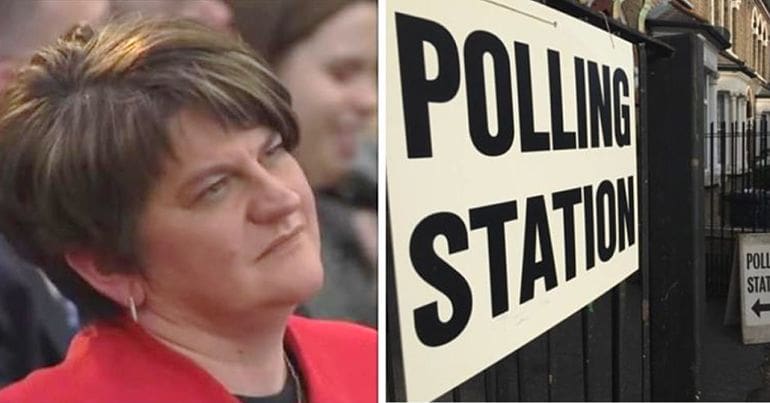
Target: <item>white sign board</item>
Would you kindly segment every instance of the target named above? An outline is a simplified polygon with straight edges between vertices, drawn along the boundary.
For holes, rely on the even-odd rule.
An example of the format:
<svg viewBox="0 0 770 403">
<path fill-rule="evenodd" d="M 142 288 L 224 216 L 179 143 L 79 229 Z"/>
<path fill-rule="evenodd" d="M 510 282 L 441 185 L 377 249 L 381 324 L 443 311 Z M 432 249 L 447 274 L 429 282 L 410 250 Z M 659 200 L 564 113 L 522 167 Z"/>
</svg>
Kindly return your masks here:
<svg viewBox="0 0 770 403">
<path fill-rule="evenodd" d="M 770 342 L 770 234 L 739 234 L 738 239 L 738 270 L 740 274 L 741 298 L 741 308 L 743 343 L 750 344 Z"/>
<path fill-rule="evenodd" d="M 638 268 L 638 219 L 634 66 L 632 45 L 599 29 L 530 0 L 448 2 L 441 0 L 388 0 L 386 8 L 386 41 L 387 183 L 394 266 L 407 398 L 411 400 L 432 400 L 527 343 L 625 279 Z"/>
</svg>

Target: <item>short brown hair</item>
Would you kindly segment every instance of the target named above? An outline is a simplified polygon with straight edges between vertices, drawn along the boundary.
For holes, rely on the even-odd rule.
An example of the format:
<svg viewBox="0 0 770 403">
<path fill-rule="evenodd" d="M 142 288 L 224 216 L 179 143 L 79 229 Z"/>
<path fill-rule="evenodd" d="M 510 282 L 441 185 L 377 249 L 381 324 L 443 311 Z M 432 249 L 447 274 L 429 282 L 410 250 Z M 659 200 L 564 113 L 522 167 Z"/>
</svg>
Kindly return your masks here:
<svg viewBox="0 0 770 403">
<path fill-rule="evenodd" d="M 137 251 L 136 224 L 165 158 L 174 158 L 168 126 L 169 119 L 183 108 L 196 108 L 209 114 L 224 127 L 245 129 L 265 125 L 281 133 L 288 149 L 298 142 L 298 129 L 290 105 L 289 94 L 244 43 L 189 21 L 164 19 L 142 20 L 133 19 L 109 22 L 98 34 L 84 26 L 76 27 L 56 44 L 38 52 L 0 99 L 0 229 L 21 254 L 43 268 L 56 285 L 89 317 L 110 318 L 120 311 L 118 305 L 97 293 L 66 265 L 64 254 L 73 248 L 86 247 L 120 264 L 121 270 L 138 270 L 142 255 Z"/>
</svg>

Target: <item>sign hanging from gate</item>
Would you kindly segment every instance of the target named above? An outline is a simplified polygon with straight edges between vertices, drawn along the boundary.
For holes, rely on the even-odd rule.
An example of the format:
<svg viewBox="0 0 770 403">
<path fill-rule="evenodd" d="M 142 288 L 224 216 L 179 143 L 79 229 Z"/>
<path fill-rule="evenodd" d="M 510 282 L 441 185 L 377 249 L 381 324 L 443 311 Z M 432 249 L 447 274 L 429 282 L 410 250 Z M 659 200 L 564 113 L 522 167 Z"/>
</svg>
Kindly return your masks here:
<svg viewBox="0 0 770 403">
<path fill-rule="evenodd" d="M 529 0 L 447 2 L 440 0 L 389 0 L 386 7 L 386 32 L 387 184 L 390 227 L 407 400 L 432 400 L 525 344 L 621 282 L 638 268 L 638 219 L 634 61 L 632 44 L 569 16 Z"/>
</svg>

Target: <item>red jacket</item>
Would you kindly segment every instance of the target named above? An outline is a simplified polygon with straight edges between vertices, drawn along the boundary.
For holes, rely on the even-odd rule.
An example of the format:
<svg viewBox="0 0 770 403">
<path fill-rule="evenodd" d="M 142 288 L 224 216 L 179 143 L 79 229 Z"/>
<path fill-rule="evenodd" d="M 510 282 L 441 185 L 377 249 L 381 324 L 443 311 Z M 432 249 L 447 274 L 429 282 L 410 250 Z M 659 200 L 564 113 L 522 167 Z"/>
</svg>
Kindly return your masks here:
<svg viewBox="0 0 770 403">
<path fill-rule="evenodd" d="M 130 320 L 119 326 L 102 324 L 91 325 L 79 333 L 73 341 L 64 362 L 56 366 L 36 371 L 21 381 L 0 390 L 0 403 L 25 403 L 55 402 L 66 403 L 99 402 L 239 402 L 220 383 L 189 359 L 169 349 Z M 377 391 L 376 352 L 376 332 L 371 329 L 347 323 L 315 320 L 292 317 L 289 322 L 285 343 L 297 361 L 304 384 L 306 399 L 309 403 L 357 403 L 376 402 Z"/>
</svg>

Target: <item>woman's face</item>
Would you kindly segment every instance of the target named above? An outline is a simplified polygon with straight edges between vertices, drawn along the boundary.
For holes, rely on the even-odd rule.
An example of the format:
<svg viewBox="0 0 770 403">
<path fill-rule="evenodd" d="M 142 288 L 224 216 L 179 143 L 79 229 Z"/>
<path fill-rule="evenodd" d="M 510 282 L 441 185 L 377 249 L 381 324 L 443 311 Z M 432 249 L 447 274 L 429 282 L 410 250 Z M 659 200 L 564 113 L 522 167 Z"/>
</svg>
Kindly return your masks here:
<svg viewBox="0 0 770 403">
<path fill-rule="evenodd" d="M 289 50 L 276 67 L 277 74 L 292 94 L 293 106 L 297 114 L 301 129 L 301 140 L 295 154 L 306 173 L 310 184 L 315 188 L 332 187 L 350 171 L 358 146 L 358 139 L 372 122 L 376 108 L 377 95 L 376 84 L 377 47 L 376 40 L 376 23 L 377 11 L 374 3 L 358 2 L 347 6 L 330 17 L 312 34 Z"/>
<path fill-rule="evenodd" d="M 283 310 L 310 298 L 322 284 L 319 237 L 313 196 L 305 177 L 294 158 L 283 148 L 278 134 L 264 127 L 224 134 L 221 126 L 205 115 L 183 110 L 171 124 L 174 155 L 165 162 L 164 171 L 149 196 L 146 208 L 139 220 L 140 258 L 144 271 L 145 300 L 142 308 L 167 317 L 198 321 L 237 323 L 246 316 L 275 308 Z"/>
</svg>

